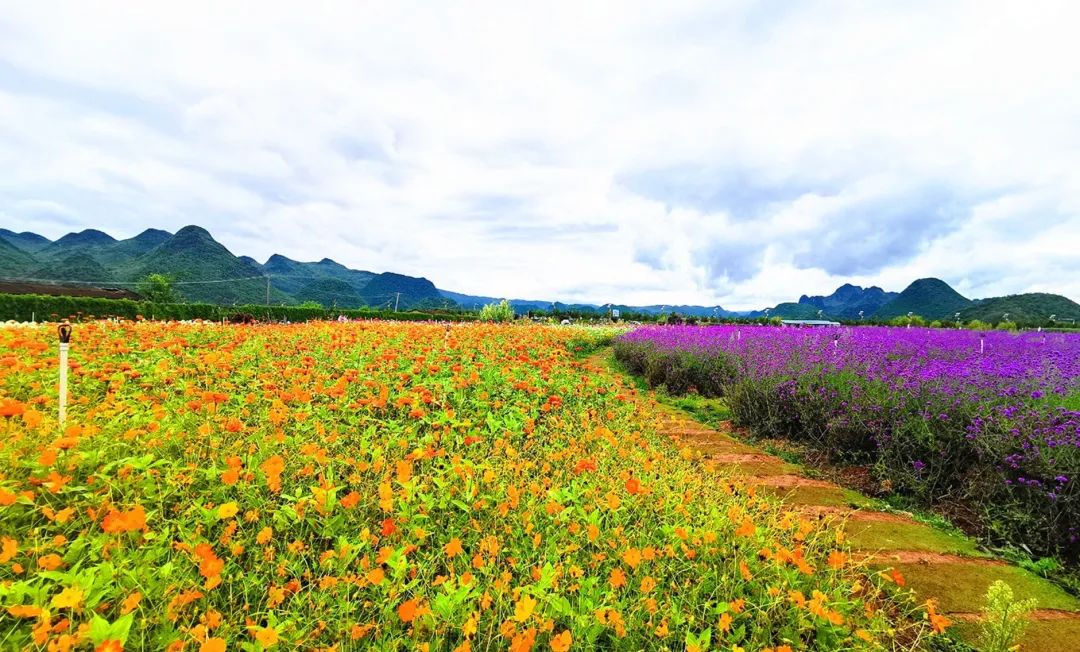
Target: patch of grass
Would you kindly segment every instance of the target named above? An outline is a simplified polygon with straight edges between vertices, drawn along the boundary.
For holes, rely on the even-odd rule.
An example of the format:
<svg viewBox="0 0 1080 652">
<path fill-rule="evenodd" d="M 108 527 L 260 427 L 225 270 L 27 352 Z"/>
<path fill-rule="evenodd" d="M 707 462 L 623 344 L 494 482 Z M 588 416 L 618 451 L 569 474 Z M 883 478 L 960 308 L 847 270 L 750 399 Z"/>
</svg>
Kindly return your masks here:
<svg viewBox="0 0 1080 652">
<path fill-rule="evenodd" d="M 723 400 L 719 398 L 709 398 L 690 394 L 676 397 L 665 395 L 663 402 L 671 406 L 685 411 L 704 424 L 715 428 L 726 422 L 730 421 L 732 417 L 731 411 Z"/>
<path fill-rule="evenodd" d="M 968 536 L 965 532 L 945 516 L 922 507 L 911 498 L 900 494 L 891 494 L 875 500 L 879 503 L 881 511 L 902 512 L 920 523 L 930 526 L 939 531 L 958 536 Z"/>
<path fill-rule="evenodd" d="M 1080 606 L 1080 602 L 1054 585 L 1038 578 L 1022 569 L 1005 565 L 982 565 L 966 563 L 948 564 L 931 564 L 905 563 L 895 565 L 906 579 L 908 586 L 917 587 L 923 596 L 934 596 L 939 599 L 940 612 L 971 610 L 972 606 L 984 604 L 987 589 L 994 581 L 1001 580 L 1011 586 L 1018 600 L 1035 599 L 1038 608 L 1049 609 L 1076 610 Z"/>
</svg>

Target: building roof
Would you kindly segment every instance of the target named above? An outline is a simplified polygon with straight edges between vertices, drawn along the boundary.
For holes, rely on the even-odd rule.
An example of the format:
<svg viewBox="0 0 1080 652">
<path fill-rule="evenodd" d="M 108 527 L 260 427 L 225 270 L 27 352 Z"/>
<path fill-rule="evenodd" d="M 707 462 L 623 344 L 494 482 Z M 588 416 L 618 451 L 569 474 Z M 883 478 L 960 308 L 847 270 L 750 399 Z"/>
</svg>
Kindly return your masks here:
<svg viewBox="0 0 1080 652">
<path fill-rule="evenodd" d="M 818 326 L 840 326 L 840 322 L 825 320 L 782 320 L 783 325 Z"/>
</svg>

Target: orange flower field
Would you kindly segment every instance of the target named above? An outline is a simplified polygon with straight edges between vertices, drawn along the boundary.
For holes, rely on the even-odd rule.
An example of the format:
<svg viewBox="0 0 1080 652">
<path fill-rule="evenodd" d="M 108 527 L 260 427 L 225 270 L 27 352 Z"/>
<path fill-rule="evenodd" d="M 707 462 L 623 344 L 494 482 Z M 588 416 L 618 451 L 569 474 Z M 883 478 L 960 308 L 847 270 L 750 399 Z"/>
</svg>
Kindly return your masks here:
<svg viewBox="0 0 1080 652">
<path fill-rule="evenodd" d="M 101 650 L 429 649 L 434 650 L 706 649 L 760 651 L 914 648 L 930 626 L 890 581 L 853 564 L 831 525 L 799 517 L 776 502 L 729 482 L 696 453 L 679 450 L 661 434 L 647 400 L 615 376 L 587 370 L 571 351 L 587 350 L 611 333 L 567 327 L 366 323 L 246 326 L 97 322 L 77 325 L 72 340 L 68 423 L 57 425 L 57 336 L 49 328 L 0 330 L 0 649 Z"/>
</svg>

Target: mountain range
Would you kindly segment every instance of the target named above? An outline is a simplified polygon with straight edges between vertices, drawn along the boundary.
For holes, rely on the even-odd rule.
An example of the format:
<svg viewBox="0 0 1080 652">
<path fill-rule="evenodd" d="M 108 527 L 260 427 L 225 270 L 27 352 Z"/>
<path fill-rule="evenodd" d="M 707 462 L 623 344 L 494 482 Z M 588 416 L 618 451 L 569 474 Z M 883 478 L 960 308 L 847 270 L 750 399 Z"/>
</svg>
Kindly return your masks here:
<svg viewBox="0 0 1080 652">
<path fill-rule="evenodd" d="M 437 288 L 429 279 L 395 273 L 354 270 L 328 258 L 315 262 L 300 262 L 275 253 L 263 264 L 248 256 L 236 256 L 201 227 L 192 225 L 173 233 L 149 228 L 133 238 L 119 240 L 99 230 L 88 229 L 53 240 L 32 232 L 17 233 L 0 227 L 0 279 L 16 282 L 48 282 L 131 288 L 148 274 L 159 273 L 173 277 L 175 290 L 186 300 L 225 304 L 247 304 L 316 302 L 328 307 L 453 308 L 475 309 L 500 298 L 459 293 Z M 1045 321 L 1053 314 L 1059 319 L 1080 319 L 1080 305 L 1065 297 L 1041 292 L 974 300 L 964 297 L 939 278 L 918 279 L 898 294 L 875 286 L 866 288 L 846 283 L 828 296 L 801 296 L 798 301 L 781 303 L 766 310 L 736 312 L 717 306 L 668 305 L 572 304 L 542 300 L 510 299 L 517 312 L 558 310 L 605 314 L 614 308 L 628 315 L 673 313 L 699 317 L 778 317 L 786 319 L 862 319 L 885 320 L 913 313 L 927 319 L 952 319 L 958 312 L 962 320 L 1001 321 L 1007 313 L 1012 321 Z"/>
</svg>

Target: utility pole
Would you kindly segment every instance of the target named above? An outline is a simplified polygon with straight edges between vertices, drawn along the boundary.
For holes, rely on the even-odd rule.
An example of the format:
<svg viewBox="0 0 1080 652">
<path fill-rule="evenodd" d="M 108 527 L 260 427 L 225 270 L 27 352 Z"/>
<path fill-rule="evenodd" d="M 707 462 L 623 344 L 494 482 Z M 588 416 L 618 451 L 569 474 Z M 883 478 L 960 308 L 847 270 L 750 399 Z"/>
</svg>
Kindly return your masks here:
<svg viewBox="0 0 1080 652">
<path fill-rule="evenodd" d="M 265 302 L 266 306 L 269 306 L 270 302 L 271 278 L 270 275 L 267 275 L 266 292 L 266 300 Z"/>
<path fill-rule="evenodd" d="M 401 292 L 396 292 L 395 305 L 394 312 L 398 312 L 398 309 L 400 297 Z"/>
</svg>

